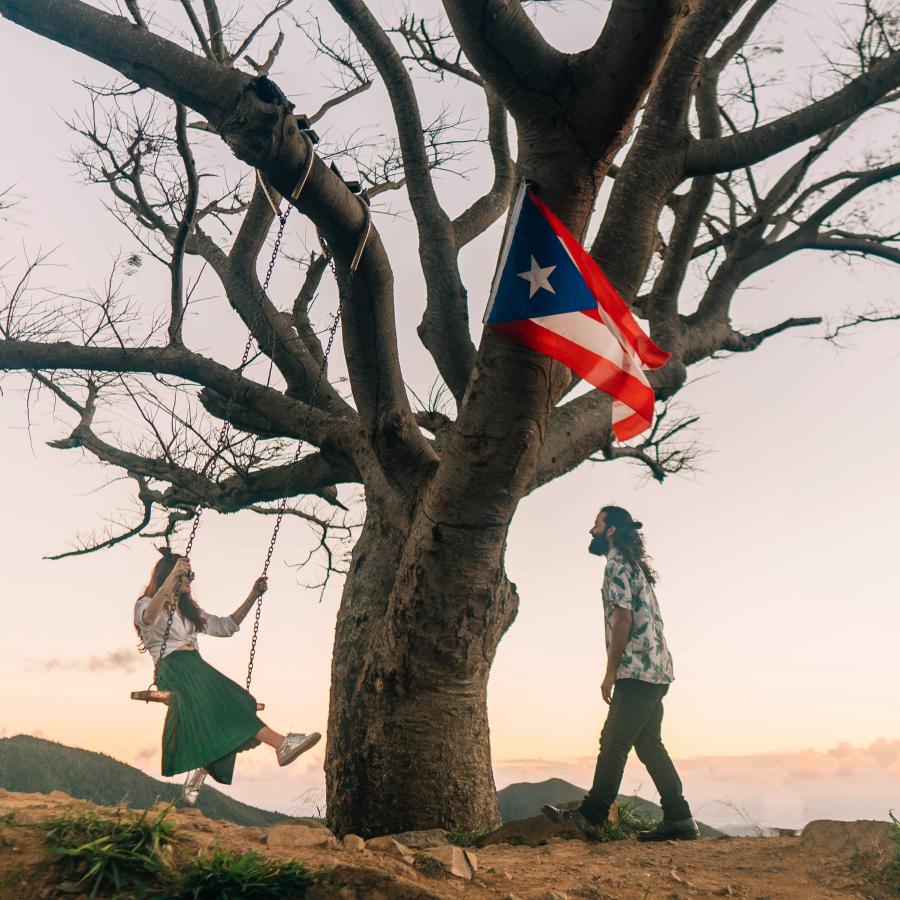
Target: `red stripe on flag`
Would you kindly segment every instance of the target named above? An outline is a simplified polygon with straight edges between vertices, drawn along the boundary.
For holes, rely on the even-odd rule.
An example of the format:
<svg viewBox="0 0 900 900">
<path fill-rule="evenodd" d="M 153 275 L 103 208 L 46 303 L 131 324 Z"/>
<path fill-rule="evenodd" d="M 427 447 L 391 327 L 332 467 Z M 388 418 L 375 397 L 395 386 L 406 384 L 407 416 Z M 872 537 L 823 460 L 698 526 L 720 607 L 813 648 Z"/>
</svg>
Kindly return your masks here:
<svg viewBox="0 0 900 900">
<path fill-rule="evenodd" d="M 614 429 L 617 439 L 621 441 L 628 440 L 651 425 L 654 406 L 653 390 L 605 358 L 530 320 L 516 320 L 511 322 L 488 325 L 490 329 L 506 337 L 517 341 L 534 350 L 559 361 L 590 383 L 635 411 L 635 415 L 614 424 Z"/>
<path fill-rule="evenodd" d="M 653 369 L 663 366 L 672 355 L 656 345 L 643 331 L 624 301 L 598 265 L 552 211 L 530 188 L 528 195 L 551 225 L 564 244 L 594 296 L 640 359 L 646 368 Z"/>
<path fill-rule="evenodd" d="M 631 415 L 612 424 L 618 441 L 623 442 L 628 440 L 636 436 L 644 431 L 652 424 L 639 413 L 634 413 Z"/>
</svg>

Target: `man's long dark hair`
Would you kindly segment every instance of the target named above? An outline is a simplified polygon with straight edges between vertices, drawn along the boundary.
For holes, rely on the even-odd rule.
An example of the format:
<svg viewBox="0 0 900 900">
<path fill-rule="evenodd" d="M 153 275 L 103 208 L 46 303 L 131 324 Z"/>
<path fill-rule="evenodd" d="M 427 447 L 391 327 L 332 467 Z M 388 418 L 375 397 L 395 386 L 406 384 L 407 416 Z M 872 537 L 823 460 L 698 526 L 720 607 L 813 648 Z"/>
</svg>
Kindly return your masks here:
<svg viewBox="0 0 900 900">
<path fill-rule="evenodd" d="M 605 524 L 607 528 L 612 527 L 616 529 L 611 543 L 633 569 L 642 571 L 649 584 L 654 585 L 659 578 L 646 551 L 642 531 L 643 523 L 635 520 L 627 510 L 617 506 L 606 506 L 601 509 L 605 514 Z"/>
<path fill-rule="evenodd" d="M 158 548 L 162 557 L 155 565 L 148 583 L 141 595 L 153 597 L 157 592 L 171 572 L 178 560 L 181 556 L 172 552 L 168 547 Z M 177 607 L 183 618 L 191 622 L 199 632 L 205 629 L 205 621 L 199 607 L 188 593 L 179 593 L 177 600 Z M 146 648 L 143 644 L 143 639 L 139 628 L 135 625 L 136 630 L 141 641 L 138 648 L 142 652 L 146 652 Z"/>
</svg>

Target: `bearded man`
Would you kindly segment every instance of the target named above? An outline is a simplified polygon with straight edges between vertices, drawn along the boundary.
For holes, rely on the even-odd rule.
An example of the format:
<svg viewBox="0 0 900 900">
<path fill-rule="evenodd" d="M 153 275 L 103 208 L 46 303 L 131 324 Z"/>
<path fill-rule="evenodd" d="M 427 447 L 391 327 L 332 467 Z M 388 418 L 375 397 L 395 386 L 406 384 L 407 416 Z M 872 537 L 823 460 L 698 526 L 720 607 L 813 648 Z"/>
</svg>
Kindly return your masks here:
<svg viewBox="0 0 900 900">
<path fill-rule="evenodd" d="M 607 558 L 602 590 L 608 663 L 600 694 L 610 708 L 600 737 L 600 749 L 592 786 L 578 810 L 572 811 L 544 805 L 542 812 L 553 821 L 575 824 L 591 837 L 600 838 L 603 825 L 618 794 L 628 755 L 633 746 L 660 794 L 663 819 L 654 829 L 637 834 L 640 841 L 695 840 L 700 834 L 683 794 L 682 783 L 661 740 L 662 702 L 674 677 L 672 659 L 663 634 L 663 624 L 654 588 L 657 577 L 646 553 L 640 523 L 618 506 L 605 506 L 599 513 L 591 530 L 590 553 Z"/>
</svg>

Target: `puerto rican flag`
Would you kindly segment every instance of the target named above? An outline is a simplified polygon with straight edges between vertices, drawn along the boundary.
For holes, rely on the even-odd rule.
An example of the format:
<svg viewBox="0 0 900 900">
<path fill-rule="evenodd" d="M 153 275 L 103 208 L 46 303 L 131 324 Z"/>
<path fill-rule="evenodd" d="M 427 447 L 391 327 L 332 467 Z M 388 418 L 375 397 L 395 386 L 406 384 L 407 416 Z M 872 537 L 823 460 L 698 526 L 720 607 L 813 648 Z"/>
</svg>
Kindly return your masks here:
<svg viewBox="0 0 900 900">
<path fill-rule="evenodd" d="M 643 370 L 662 367 L 670 357 L 645 334 L 623 300 L 596 263 L 548 207 L 523 183 L 513 206 L 484 321 L 488 328 L 565 364 L 578 375 L 613 398 L 612 423 L 617 440 L 626 441 L 651 426 L 655 397 Z"/>
</svg>

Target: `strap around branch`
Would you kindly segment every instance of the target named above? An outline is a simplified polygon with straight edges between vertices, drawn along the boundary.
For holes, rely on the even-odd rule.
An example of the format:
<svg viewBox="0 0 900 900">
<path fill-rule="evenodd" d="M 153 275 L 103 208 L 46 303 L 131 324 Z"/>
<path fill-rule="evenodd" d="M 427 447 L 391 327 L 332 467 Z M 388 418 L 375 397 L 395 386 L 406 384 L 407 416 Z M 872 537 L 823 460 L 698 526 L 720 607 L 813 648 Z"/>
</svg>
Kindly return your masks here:
<svg viewBox="0 0 900 900">
<path fill-rule="evenodd" d="M 280 218 L 280 212 L 279 208 L 275 203 L 264 177 L 259 169 L 255 169 L 256 176 L 261 188 L 262 188 L 272 210 L 276 218 Z"/>
<path fill-rule="evenodd" d="M 291 197 L 291 201 L 295 203 L 299 198 L 307 182 L 313 166 L 315 155 L 315 151 L 313 143 L 310 137 L 304 130 L 300 132 L 306 143 L 308 154 L 306 169 L 302 177 L 292 192 Z"/>
<path fill-rule="evenodd" d="M 372 224 L 371 217 L 371 210 L 369 204 L 361 195 L 359 198 L 364 210 L 366 218 L 366 224 L 365 229 L 354 254 L 350 267 L 351 272 L 356 272 L 367 244 L 371 231 Z"/>
</svg>

